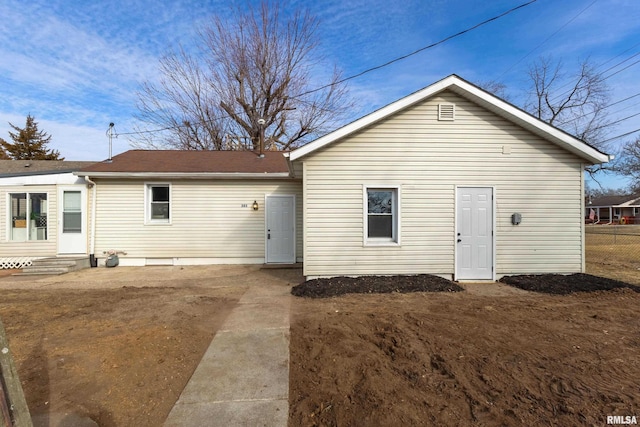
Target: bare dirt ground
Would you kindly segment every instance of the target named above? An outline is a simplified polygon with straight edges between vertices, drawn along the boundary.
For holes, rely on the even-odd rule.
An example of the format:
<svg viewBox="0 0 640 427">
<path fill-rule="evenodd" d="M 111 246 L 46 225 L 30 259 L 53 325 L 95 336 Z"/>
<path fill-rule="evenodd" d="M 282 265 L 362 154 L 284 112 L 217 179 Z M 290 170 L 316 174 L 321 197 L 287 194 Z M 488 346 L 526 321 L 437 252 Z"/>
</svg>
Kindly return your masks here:
<svg viewBox="0 0 640 427">
<path fill-rule="evenodd" d="M 365 425 L 370 426 L 408 425 L 487 426 L 512 425 L 606 425 L 606 415 L 640 415 L 640 295 L 629 289 L 563 296 L 534 295 L 484 296 L 465 293 L 428 293 L 369 295 L 350 295 L 322 300 L 295 299 L 291 329 L 290 425 L 311 426 Z"/>
<path fill-rule="evenodd" d="M 78 420 L 93 421 L 101 426 L 158 426 L 162 424 L 188 381 L 217 330 L 249 286 L 280 279 L 278 272 L 260 271 L 253 267 L 219 267 L 161 267 L 94 269 L 48 278 L 4 276 L 0 280 L 0 316 L 5 328 L 35 426 L 77 425 Z"/>
<path fill-rule="evenodd" d="M 606 425 L 606 415 L 640 415 L 640 294 L 627 289 L 558 296 L 541 294 L 498 283 L 494 284 L 465 284 L 462 292 L 403 293 L 393 288 L 386 294 L 347 295 L 325 299 L 295 298 L 292 307 L 290 397 L 290 426 L 343 425 Z M 219 326 L 248 287 L 276 279 L 296 282 L 299 272 L 259 271 L 253 267 L 179 268 L 166 267 L 95 269 L 45 279 L 0 277 L 0 312 L 36 425 L 54 427 L 59 420 L 81 416 L 103 426 L 161 426 Z M 640 285 L 640 258 L 631 248 L 600 241 L 588 251 L 588 273 Z"/>
<path fill-rule="evenodd" d="M 296 298 L 292 304 L 290 378 L 290 426 L 409 425 L 484 426 L 522 425 L 606 425 L 608 415 L 640 416 L 640 293 L 630 288 L 589 292 L 597 282 L 612 283 L 587 276 L 577 276 L 560 285 L 565 292 L 570 285 L 587 292 L 558 295 L 528 291 L 504 284 L 464 284 L 464 292 L 432 292 L 376 294 L 350 294 L 322 299 Z M 588 271 L 615 279 L 640 284 L 636 257 L 603 256 L 593 250 Z M 538 281 L 537 290 L 547 291 L 545 284 Z"/>
</svg>

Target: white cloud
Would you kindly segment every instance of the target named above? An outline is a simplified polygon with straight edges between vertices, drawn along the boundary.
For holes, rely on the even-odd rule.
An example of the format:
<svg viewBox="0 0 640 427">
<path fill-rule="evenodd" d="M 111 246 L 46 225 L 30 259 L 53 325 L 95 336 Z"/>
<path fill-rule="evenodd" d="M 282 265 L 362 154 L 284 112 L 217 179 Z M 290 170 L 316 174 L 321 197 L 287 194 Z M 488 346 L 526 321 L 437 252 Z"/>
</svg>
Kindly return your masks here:
<svg viewBox="0 0 640 427">
<path fill-rule="evenodd" d="M 0 135 L 6 139 L 9 120 L 21 127 L 27 114 L 34 115 L 42 128 L 53 135 L 54 147 L 69 159 L 84 159 L 98 153 L 102 159 L 109 154 L 105 132 L 111 120 L 121 132 L 130 131 L 138 82 L 156 78 L 158 57 L 169 47 L 181 43 L 190 44 L 197 29 L 212 13 L 225 13 L 229 4 L 244 5 L 243 0 L 172 1 L 154 0 L 112 0 L 97 2 L 78 0 L 53 1 L 41 0 L 3 0 L 0 4 L 0 14 L 3 18 L 0 34 Z M 437 41 L 511 7 L 507 2 L 472 2 L 468 0 L 408 0 L 391 2 L 384 0 L 329 0 L 318 2 L 290 0 L 292 6 L 309 7 L 320 19 L 319 37 L 327 60 L 338 63 L 347 77 Z M 560 2 L 538 2 L 502 19 L 389 67 L 371 73 L 350 82 L 352 95 L 358 100 L 363 114 L 369 112 L 453 73 L 472 81 L 489 80 L 498 76 L 588 5 L 582 0 L 568 0 Z M 553 53 L 570 64 L 577 58 L 591 55 L 601 61 L 611 58 L 638 39 L 640 12 L 636 0 L 611 0 L 597 3 L 512 70 L 507 77 L 510 92 L 521 92 L 526 64 L 540 55 Z M 640 90 L 632 78 L 637 72 L 632 69 L 610 81 L 616 93 L 636 93 Z M 125 140 L 114 140 L 114 151 L 129 148 Z"/>
</svg>

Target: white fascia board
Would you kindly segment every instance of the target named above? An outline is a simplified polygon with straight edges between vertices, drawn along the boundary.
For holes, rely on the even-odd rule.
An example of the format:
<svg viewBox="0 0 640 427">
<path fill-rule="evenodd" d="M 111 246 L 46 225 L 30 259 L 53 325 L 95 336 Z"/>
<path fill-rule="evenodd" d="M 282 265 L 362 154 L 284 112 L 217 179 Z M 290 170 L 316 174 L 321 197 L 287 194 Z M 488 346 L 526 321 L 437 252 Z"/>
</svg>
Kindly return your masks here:
<svg viewBox="0 0 640 427">
<path fill-rule="evenodd" d="M 54 174 L 47 174 L 31 175 L 8 177 L 4 177 L 0 178 L 0 186 L 36 185 L 66 185 L 83 184 L 86 182 L 73 174 L 75 173 L 68 172 L 70 173 Z"/>
<path fill-rule="evenodd" d="M 75 172 L 79 176 L 88 176 L 92 178 L 114 178 L 137 179 L 266 179 L 291 179 L 290 174 L 285 172 L 281 173 L 165 173 L 143 172 Z"/>
<path fill-rule="evenodd" d="M 640 207 L 639 203 L 635 205 L 623 203 L 624 204 L 598 205 L 593 205 L 585 204 L 586 208 L 602 208 L 600 209 L 607 208 L 633 208 Z"/>
<path fill-rule="evenodd" d="M 533 128 L 539 131 L 538 133 L 555 143 L 566 149 L 595 164 L 600 163 L 605 163 L 613 159 L 612 157 L 586 144 L 582 141 L 567 133 L 538 119 L 526 112 L 498 98 L 493 96 L 471 84 L 456 78 L 456 82 L 452 85 L 455 92 L 468 97 L 470 96 L 481 104 L 489 105 L 501 110 L 502 114 L 498 114 L 526 128 Z"/>
<path fill-rule="evenodd" d="M 336 141 L 360 130 L 401 110 L 430 97 L 439 92 L 447 89 L 451 89 L 462 96 L 470 98 L 490 109 L 508 119 L 526 128 L 538 130 L 537 133 L 579 156 L 595 164 L 609 162 L 612 157 L 593 148 L 576 138 L 556 128 L 541 121 L 527 113 L 463 80 L 456 75 L 452 75 L 421 90 L 388 105 L 341 128 L 295 150 L 290 153 L 290 160 L 294 161 Z"/>
<path fill-rule="evenodd" d="M 623 203 L 617 206 L 622 207 L 639 207 L 640 205 L 636 203 L 635 204 L 633 203 L 638 201 L 635 199 Z"/>
</svg>

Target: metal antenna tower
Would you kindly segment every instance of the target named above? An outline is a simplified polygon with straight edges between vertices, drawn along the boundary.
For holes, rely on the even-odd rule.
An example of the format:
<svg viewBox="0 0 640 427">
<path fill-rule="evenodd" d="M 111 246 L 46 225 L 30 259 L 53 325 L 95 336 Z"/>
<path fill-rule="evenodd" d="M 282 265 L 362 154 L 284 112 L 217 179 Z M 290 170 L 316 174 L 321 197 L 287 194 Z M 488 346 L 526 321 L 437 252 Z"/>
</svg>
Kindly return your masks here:
<svg viewBox="0 0 640 427">
<path fill-rule="evenodd" d="M 114 132 L 114 126 L 115 126 L 113 122 L 112 121 L 109 125 L 109 129 L 107 130 L 107 134 L 109 141 L 109 156 L 107 161 L 110 162 L 112 161 L 112 140 Z"/>
</svg>

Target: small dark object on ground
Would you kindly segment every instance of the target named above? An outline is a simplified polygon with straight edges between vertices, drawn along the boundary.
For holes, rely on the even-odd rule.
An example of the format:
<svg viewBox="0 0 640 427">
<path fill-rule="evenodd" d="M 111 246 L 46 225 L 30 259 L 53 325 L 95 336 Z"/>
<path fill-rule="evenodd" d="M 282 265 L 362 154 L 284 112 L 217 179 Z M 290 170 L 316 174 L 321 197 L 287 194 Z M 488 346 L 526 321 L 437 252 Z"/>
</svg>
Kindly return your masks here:
<svg viewBox="0 0 640 427">
<path fill-rule="evenodd" d="M 437 276 L 429 275 L 400 275 L 396 276 L 384 276 L 336 277 L 325 279 L 315 279 L 304 282 L 292 288 L 291 293 L 295 296 L 315 298 L 324 298 L 343 295 L 350 293 L 391 293 L 396 292 L 400 293 L 419 292 L 457 292 L 465 290 L 451 281 Z"/>
<path fill-rule="evenodd" d="M 530 291 L 550 294 L 565 295 L 577 292 L 583 292 L 606 291 L 616 289 L 627 288 L 640 293 L 640 287 L 623 282 L 611 279 L 580 273 L 568 275 L 552 274 L 528 275 L 505 276 L 500 279 L 500 282 L 525 290 Z"/>
</svg>

